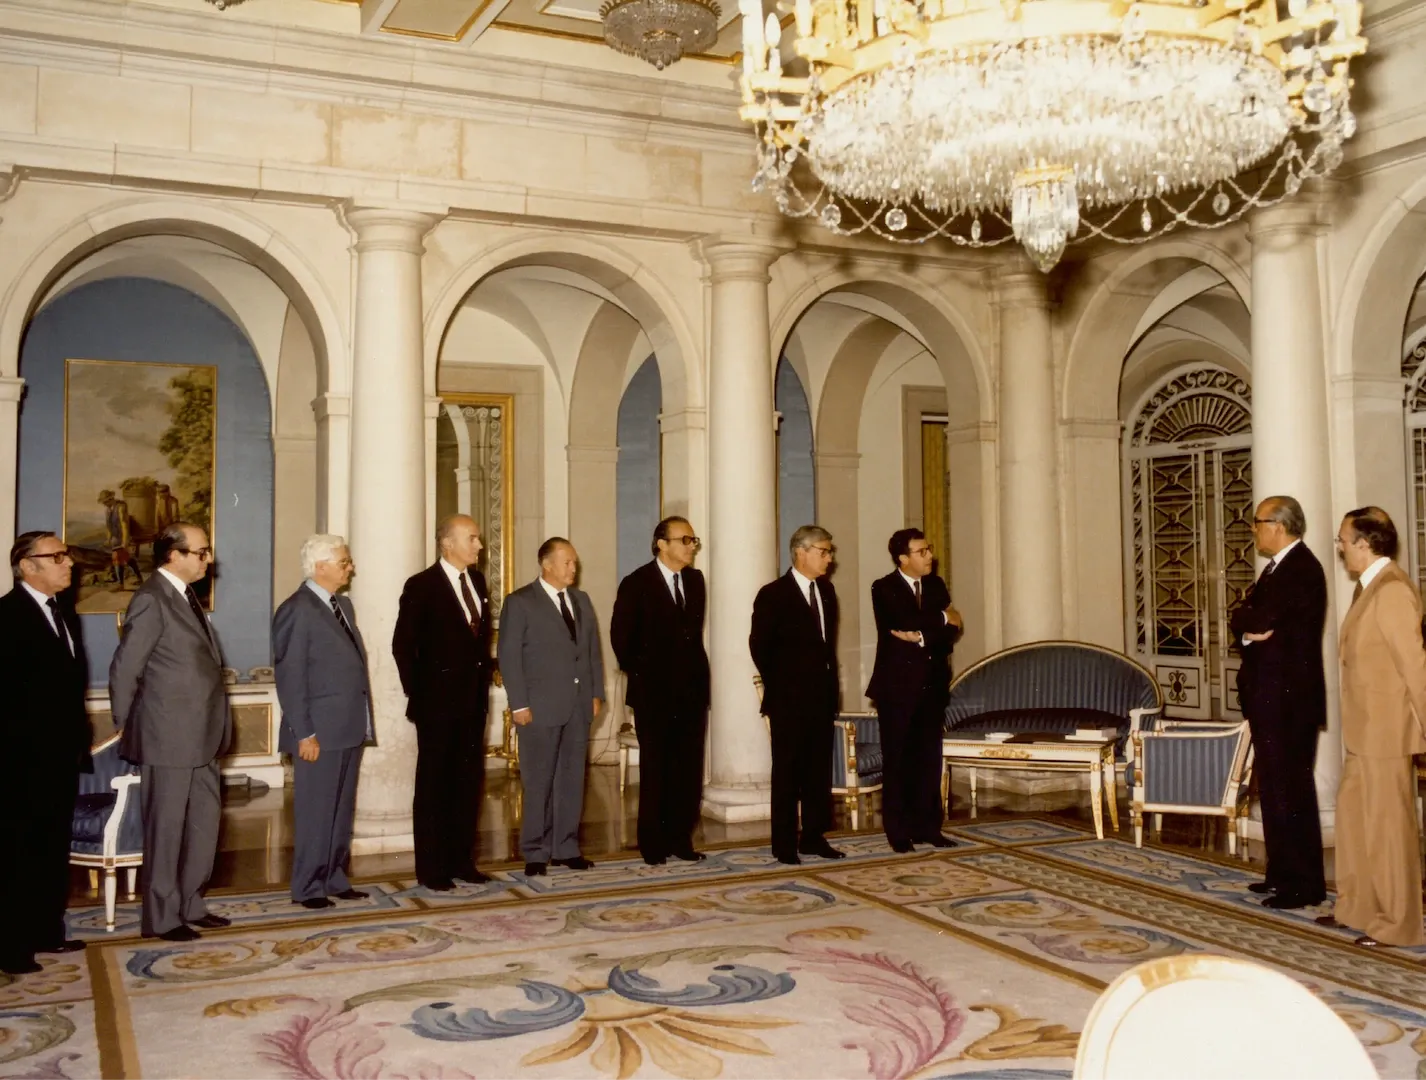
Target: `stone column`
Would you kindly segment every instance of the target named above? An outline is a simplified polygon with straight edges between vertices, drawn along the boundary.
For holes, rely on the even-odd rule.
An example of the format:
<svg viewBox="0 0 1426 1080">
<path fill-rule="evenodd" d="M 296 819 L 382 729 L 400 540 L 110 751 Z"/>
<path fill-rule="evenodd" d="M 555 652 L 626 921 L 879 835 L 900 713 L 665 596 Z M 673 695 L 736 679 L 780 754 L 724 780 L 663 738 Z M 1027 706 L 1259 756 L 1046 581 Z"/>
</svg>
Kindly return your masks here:
<svg viewBox="0 0 1426 1080">
<path fill-rule="evenodd" d="M 18 412 L 24 384 L 22 377 L 0 376 L 0 538 L 7 552 L 13 544 L 16 533 L 16 520 L 18 493 Z M 4 573 L 0 588 L 0 594 L 7 593 L 13 585 L 12 575 Z"/>
<path fill-rule="evenodd" d="M 317 426 L 317 530 L 347 535 L 349 518 L 351 399 L 348 395 L 324 393 L 311 402 Z"/>
<path fill-rule="evenodd" d="M 1306 544 L 1321 561 L 1328 576 L 1329 612 L 1323 642 L 1328 708 L 1328 730 L 1320 737 L 1316 765 L 1318 795 L 1326 826 L 1332 821 L 1342 756 L 1338 704 L 1337 616 L 1333 587 L 1343 580 L 1335 558 L 1334 539 L 1343 508 L 1332 505 L 1329 445 L 1328 389 L 1322 312 L 1326 305 L 1317 244 L 1325 226 L 1323 203 L 1307 191 L 1295 201 L 1254 214 L 1248 231 L 1252 246 L 1252 464 L 1255 501 L 1275 494 L 1292 495 L 1302 504 L 1307 522 Z"/>
<path fill-rule="evenodd" d="M 356 234 L 356 292 L 351 423 L 350 544 L 358 569 L 351 589 L 368 651 L 377 743 L 364 754 L 357 798 L 353 853 L 409 850 L 412 846 L 411 804 L 416 744 L 390 645 L 404 580 L 424 565 L 426 521 L 425 402 L 423 376 L 421 269 L 424 237 L 437 218 L 413 211 L 363 208 L 349 211 L 345 218 Z"/>
<path fill-rule="evenodd" d="M 580 556 L 580 587 L 588 594 L 593 605 L 601 641 L 605 675 L 605 707 L 590 730 L 588 752 L 592 764 L 618 764 L 617 734 L 625 717 L 620 671 L 610 643 L 609 626 L 618 587 L 618 521 L 611 509 L 617 505 L 617 466 L 619 451 L 617 445 L 567 445 L 570 538 Z"/>
<path fill-rule="evenodd" d="M 862 596 L 869 593 L 870 583 L 861 581 L 859 490 L 860 453 L 855 451 L 819 450 L 814 455 L 815 479 L 819 524 L 832 533 L 837 549 L 837 569 L 833 580 L 837 589 L 840 609 L 840 628 L 838 646 L 843 707 L 852 710 L 869 709 L 863 694 L 874 657 L 874 650 L 865 659 L 862 654 Z"/>
<path fill-rule="evenodd" d="M 996 275 L 994 300 L 1000 317 L 999 390 L 1000 545 L 1002 550 L 1027 544 L 1028 558 L 1004 558 L 1001 565 L 1003 646 L 1063 637 L 1063 612 L 1058 473 L 1050 303 L 1046 276 L 1023 262 Z"/>
<path fill-rule="evenodd" d="M 707 237 L 696 242 L 695 251 L 704 264 L 708 320 L 708 418 L 709 514 L 703 563 L 709 585 L 709 654 L 714 675 L 710 725 L 708 783 L 704 790 L 704 814 L 726 823 L 770 818 L 771 745 L 753 685 L 754 668 L 748 645 L 753 600 L 759 588 L 777 576 L 773 372 L 767 287 L 770 267 L 785 249 L 762 240 Z"/>
</svg>

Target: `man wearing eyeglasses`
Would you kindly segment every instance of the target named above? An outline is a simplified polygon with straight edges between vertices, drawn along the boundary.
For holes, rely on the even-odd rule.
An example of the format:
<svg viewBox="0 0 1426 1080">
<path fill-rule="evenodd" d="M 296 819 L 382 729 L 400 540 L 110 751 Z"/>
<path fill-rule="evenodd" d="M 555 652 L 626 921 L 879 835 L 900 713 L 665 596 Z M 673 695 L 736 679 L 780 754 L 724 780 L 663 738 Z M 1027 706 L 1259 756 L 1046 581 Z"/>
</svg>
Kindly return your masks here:
<svg viewBox="0 0 1426 1080">
<path fill-rule="evenodd" d="M 831 827 L 832 732 L 840 697 L 836 647 L 839 609 L 835 589 L 826 577 L 835 555 L 831 534 L 819 526 L 809 524 L 794 531 L 789 544 L 793 565 L 783 577 L 762 587 L 754 601 L 749 648 L 763 682 L 762 713 L 768 717 L 772 748 L 771 807 L 771 852 L 781 863 L 800 864 L 800 854 L 837 859 L 846 855 L 829 844 L 824 835 Z M 799 803 L 801 807 L 801 835 L 798 831 Z"/>
<path fill-rule="evenodd" d="M 646 864 L 662 865 L 670 856 L 685 861 L 701 861 L 705 856 L 693 848 L 693 836 L 700 814 L 705 739 L 710 695 L 710 669 L 702 638 L 706 605 L 705 577 L 692 564 L 701 542 L 686 519 L 675 515 L 657 523 L 652 539 L 653 560 L 625 577 L 619 587 L 610 625 L 611 644 L 628 681 L 626 701 L 633 714 L 639 745 L 639 787 L 638 846 Z"/>
<path fill-rule="evenodd" d="M 865 694 L 875 703 L 879 717 L 883 758 L 883 821 L 888 842 L 896 853 L 910 852 L 916 842 L 944 848 L 953 844 L 940 833 L 945 811 L 940 801 L 941 741 L 950 680 L 949 655 L 963 624 L 942 578 L 933 573 L 935 552 L 921 530 L 909 527 L 893 533 L 887 546 L 896 569 L 871 585 L 871 597 L 878 637 L 874 670 Z"/>
<path fill-rule="evenodd" d="M 0 970 L 14 976 L 41 971 L 35 953 L 78 951 L 84 943 L 66 939 L 64 917 L 69 885 L 68 859 L 78 774 L 89 769 L 90 730 L 84 702 L 88 678 L 80 623 L 68 594 L 73 564 L 64 542 L 51 532 L 37 531 L 19 535 L 9 555 L 16 586 L 0 600 L 0 681 L 7 695 L 0 728 L 8 759 L 15 763 L 0 786 L 0 849 L 4 852 L 6 879 L 0 886 Z"/>
<path fill-rule="evenodd" d="M 213 552 L 203 528 L 177 521 L 160 531 L 154 541 L 155 571 L 133 596 L 108 674 L 114 723 L 122 729 L 121 756 L 141 766 L 145 880 L 140 928 L 144 936 L 182 942 L 199 938 L 197 927 L 217 929 L 231 921 L 208 910 L 202 894 L 212 870 L 217 848 L 221 803 L 218 758 L 229 741 L 231 725 L 218 641 L 193 587 L 209 573 Z"/>
<path fill-rule="evenodd" d="M 1231 628 L 1243 656 L 1237 684 L 1242 710 L 1249 723 L 1254 747 L 1267 863 L 1264 881 L 1248 885 L 1250 891 L 1266 895 L 1262 905 L 1276 909 L 1294 909 L 1321 903 L 1325 897 L 1323 851 L 1314 772 L 1319 730 L 1326 726 L 1326 698 L 1322 643 L 1327 607 L 1326 575 L 1317 557 L 1301 542 L 1307 525 L 1300 503 L 1290 496 L 1265 498 L 1254 511 L 1253 534 L 1258 553 L 1269 559 L 1255 585 L 1231 616 Z"/>
</svg>

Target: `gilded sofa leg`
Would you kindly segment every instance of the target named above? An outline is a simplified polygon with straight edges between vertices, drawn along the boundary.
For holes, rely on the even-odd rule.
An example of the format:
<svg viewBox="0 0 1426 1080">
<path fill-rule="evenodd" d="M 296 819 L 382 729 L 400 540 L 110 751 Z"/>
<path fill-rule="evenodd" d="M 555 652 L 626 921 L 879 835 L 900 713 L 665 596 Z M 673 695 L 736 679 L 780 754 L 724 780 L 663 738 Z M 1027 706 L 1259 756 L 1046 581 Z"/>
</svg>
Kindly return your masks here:
<svg viewBox="0 0 1426 1080">
<path fill-rule="evenodd" d="M 1142 810 L 1134 806 L 1131 810 L 1131 814 L 1135 838 L 1135 844 L 1137 848 L 1141 848 L 1143 843 L 1143 815 Z"/>
</svg>

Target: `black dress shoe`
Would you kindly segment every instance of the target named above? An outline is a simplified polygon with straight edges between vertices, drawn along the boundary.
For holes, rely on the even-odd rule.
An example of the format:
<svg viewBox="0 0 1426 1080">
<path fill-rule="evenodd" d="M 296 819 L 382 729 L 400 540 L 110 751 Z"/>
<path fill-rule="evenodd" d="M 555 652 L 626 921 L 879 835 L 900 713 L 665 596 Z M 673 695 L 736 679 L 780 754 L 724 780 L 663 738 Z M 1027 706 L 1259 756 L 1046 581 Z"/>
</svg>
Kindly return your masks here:
<svg viewBox="0 0 1426 1080">
<path fill-rule="evenodd" d="M 19 957 L 6 959 L 0 962 L 0 971 L 13 976 L 17 976 L 42 971 L 41 965 L 32 958 Z"/>
<path fill-rule="evenodd" d="M 551 859 L 550 864 L 556 866 L 560 866 L 568 868 L 572 870 L 581 871 L 591 869 L 596 865 L 590 860 L 582 856 L 574 856 L 576 857 L 565 859 Z"/>
<path fill-rule="evenodd" d="M 527 862 L 525 866 L 524 873 L 527 878 L 538 876 L 544 876 L 546 873 L 546 862 Z"/>
<path fill-rule="evenodd" d="M 929 845 L 935 848 L 948 848 L 956 846 L 954 841 L 938 833 L 933 835 L 917 839 L 915 842 Z"/>
<path fill-rule="evenodd" d="M 303 907 L 312 910 L 319 910 L 334 907 L 334 901 L 324 896 L 305 899 L 297 902 Z"/>
<path fill-rule="evenodd" d="M 1262 895 L 1275 893 L 1277 891 L 1275 886 L 1270 884 L 1266 881 L 1250 883 L 1247 887 L 1248 891 L 1253 893 Z"/>
<path fill-rule="evenodd" d="M 706 854 L 690 848 L 686 850 L 673 853 L 673 857 L 682 861 L 689 862 L 696 862 L 706 860 Z"/>
<path fill-rule="evenodd" d="M 491 880 L 489 876 L 475 868 L 471 867 L 466 870 L 460 871 L 453 876 L 457 879 L 472 884 L 478 885 L 487 883 Z"/>
<path fill-rule="evenodd" d="M 895 853 L 902 854 L 909 853 L 914 850 L 912 842 L 908 840 L 889 840 L 888 842 L 891 848 Z"/>
<path fill-rule="evenodd" d="M 76 939 L 66 939 L 57 944 L 37 949 L 36 952 L 43 953 L 68 953 L 82 951 L 85 947 L 86 942 Z"/>
<path fill-rule="evenodd" d="M 1354 944 L 1366 948 L 1374 948 L 1381 947 L 1382 943 L 1368 935 L 1362 935 L 1354 939 Z"/>
<path fill-rule="evenodd" d="M 450 878 L 444 879 L 436 879 L 429 881 L 423 881 L 417 882 L 423 887 L 429 891 L 436 892 L 448 892 L 454 889 L 454 883 Z"/>
<path fill-rule="evenodd" d="M 1339 923 L 1333 915 L 1324 915 L 1318 917 L 1314 920 L 1317 925 L 1327 928 L 1336 929 L 1343 928 L 1343 924 Z"/>
<path fill-rule="evenodd" d="M 161 932 L 156 935 L 160 939 L 173 942 L 187 942 L 200 939 L 202 935 L 188 925 L 181 924 L 168 930 Z"/>
<path fill-rule="evenodd" d="M 190 925 L 200 927 L 204 929 L 219 929 L 231 926 L 231 919 L 210 912 L 198 919 L 190 921 Z"/>
<path fill-rule="evenodd" d="M 333 898 L 341 900 L 359 900 L 368 898 L 370 894 L 366 891 L 360 890 L 353 888 L 349 888 L 339 893 L 334 894 Z"/>
<path fill-rule="evenodd" d="M 656 866 L 665 865 L 668 857 L 660 855 L 644 855 L 643 860 L 647 865 Z"/>
<path fill-rule="evenodd" d="M 1276 910 L 1293 910 L 1313 906 L 1322 902 L 1324 898 L 1312 898 L 1290 893 L 1278 893 L 1262 901 L 1262 906 Z"/>
<path fill-rule="evenodd" d="M 833 847 L 824 840 L 817 844 L 797 848 L 800 854 L 830 859 L 841 859 L 846 857 L 846 853 Z"/>
<path fill-rule="evenodd" d="M 779 863 L 791 865 L 800 865 L 802 861 L 798 854 L 794 853 L 782 853 L 774 856 Z"/>
</svg>

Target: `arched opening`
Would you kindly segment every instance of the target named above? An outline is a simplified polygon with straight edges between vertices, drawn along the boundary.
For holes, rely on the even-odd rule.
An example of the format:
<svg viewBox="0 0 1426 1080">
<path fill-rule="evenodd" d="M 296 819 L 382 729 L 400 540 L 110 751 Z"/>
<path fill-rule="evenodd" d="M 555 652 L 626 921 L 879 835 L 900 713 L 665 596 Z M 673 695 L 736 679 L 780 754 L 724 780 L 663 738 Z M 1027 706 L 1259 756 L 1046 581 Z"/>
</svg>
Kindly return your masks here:
<svg viewBox="0 0 1426 1080">
<path fill-rule="evenodd" d="M 650 559 L 650 537 L 662 515 L 662 487 L 659 420 L 662 392 L 657 362 L 651 355 L 639 365 L 625 388 L 619 404 L 618 421 L 617 503 L 616 507 L 618 555 L 617 576 L 621 579 Z"/>
<path fill-rule="evenodd" d="M 1416 283 L 1403 332 L 1401 374 L 1407 380 L 1405 397 L 1406 439 L 1409 492 L 1407 502 L 1410 537 L 1407 555 L 1419 589 L 1426 581 L 1426 273 Z"/>
<path fill-rule="evenodd" d="M 774 382 L 775 408 L 778 417 L 777 432 L 777 500 L 779 531 L 778 547 L 780 572 L 786 572 L 790 565 L 789 542 L 794 531 L 803 525 L 815 522 L 817 514 L 815 488 L 812 422 L 809 402 L 801 379 L 792 363 L 784 356 L 778 360 Z"/>
</svg>

